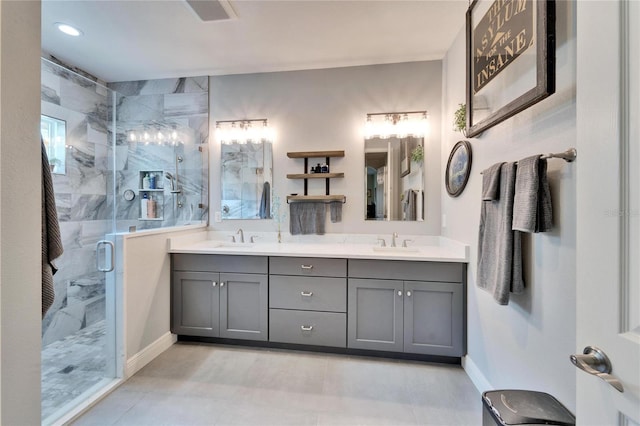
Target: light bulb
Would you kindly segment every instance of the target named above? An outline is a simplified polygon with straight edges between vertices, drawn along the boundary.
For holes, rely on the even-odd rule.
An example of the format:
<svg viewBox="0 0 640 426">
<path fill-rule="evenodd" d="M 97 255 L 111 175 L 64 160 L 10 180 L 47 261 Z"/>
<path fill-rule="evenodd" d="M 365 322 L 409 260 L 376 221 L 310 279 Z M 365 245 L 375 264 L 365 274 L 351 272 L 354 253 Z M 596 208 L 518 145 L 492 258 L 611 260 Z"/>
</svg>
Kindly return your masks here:
<svg viewBox="0 0 640 426">
<path fill-rule="evenodd" d="M 374 125 L 371 119 L 371 116 L 368 115 L 365 124 L 365 129 L 364 131 L 365 135 L 365 139 L 372 139 L 374 136 Z"/>
</svg>

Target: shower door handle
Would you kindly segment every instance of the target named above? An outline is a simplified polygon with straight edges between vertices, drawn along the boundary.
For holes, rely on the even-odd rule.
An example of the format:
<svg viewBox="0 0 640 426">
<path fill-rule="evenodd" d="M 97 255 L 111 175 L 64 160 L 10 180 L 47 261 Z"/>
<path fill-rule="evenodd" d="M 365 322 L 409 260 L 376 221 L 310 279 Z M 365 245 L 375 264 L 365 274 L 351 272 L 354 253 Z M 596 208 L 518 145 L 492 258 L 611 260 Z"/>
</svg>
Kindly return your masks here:
<svg viewBox="0 0 640 426">
<path fill-rule="evenodd" d="M 97 242 L 96 247 L 96 266 L 99 272 L 110 272 L 114 270 L 114 261 L 115 249 L 114 244 L 110 241 L 102 240 Z M 104 245 L 108 246 L 110 251 L 109 260 L 109 267 L 102 267 L 100 261 L 100 257 L 99 255 L 101 246 L 105 246 Z M 106 249 L 105 252 L 106 254 Z"/>
</svg>

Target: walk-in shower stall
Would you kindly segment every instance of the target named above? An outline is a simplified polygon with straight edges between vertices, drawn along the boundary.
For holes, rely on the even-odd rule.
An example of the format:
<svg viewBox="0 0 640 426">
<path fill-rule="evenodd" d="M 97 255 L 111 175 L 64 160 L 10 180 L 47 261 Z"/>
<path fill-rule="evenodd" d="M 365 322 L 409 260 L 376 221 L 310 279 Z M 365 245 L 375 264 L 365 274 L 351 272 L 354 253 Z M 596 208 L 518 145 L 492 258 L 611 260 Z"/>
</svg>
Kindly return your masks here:
<svg viewBox="0 0 640 426">
<path fill-rule="evenodd" d="M 119 376 L 118 356 L 121 337 L 117 328 L 118 284 L 110 272 L 114 258 L 110 244 L 100 242 L 113 240 L 113 234 L 205 223 L 207 218 L 208 170 L 207 148 L 208 136 L 208 78 L 203 77 L 127 82 L 104 85 L 42 59 L 41 129 L 52 172 L 58 217 L 61 230 L 64 253 L 55 263 L 59 270 L 55 275 L 55 301 L 42 322 L 42 416 L 44 424 L 54 421 Z"/>
</svg>

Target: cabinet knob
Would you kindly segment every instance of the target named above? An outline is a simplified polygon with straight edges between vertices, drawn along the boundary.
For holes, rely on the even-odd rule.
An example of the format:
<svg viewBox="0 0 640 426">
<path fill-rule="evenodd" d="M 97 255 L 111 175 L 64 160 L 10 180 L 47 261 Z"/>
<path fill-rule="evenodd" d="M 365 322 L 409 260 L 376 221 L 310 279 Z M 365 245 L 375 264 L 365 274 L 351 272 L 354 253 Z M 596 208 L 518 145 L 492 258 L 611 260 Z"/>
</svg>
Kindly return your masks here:
<svg viewBox="0 0 640 426">
<path fill-rule="evenodd" d="M 313 326 L 308 326 L 302 325 L 301 328 L 302 331 L 311 331 L 313 328 Z"/>
<path fill-rule="evenodd" d="M 398 291 L 398 296 L 402 296 L 402 291 Z"/>
<path fill-rule="evenodd" d="M 307 297 L 311 297 L 313 294 L 313 292 L 309 292 L 301 291 L 301 296 Z"/>
<path fill-rule="evenodd" d="M 223 282 L 221 282 L 220 285 L 220 287 L 224 287 L 225 283 Z"/>
<path fill-rule="evenodd" d="M 407 291 L 407 296 L 410 297 L 411 297 L 411 291 Z"/>
<path fill-rule="evenodd" d="M 213 288 L 214 287 L 218 286 L 217 285 L 217 284 L 214 280 L 212 283 Z"/>
<path fill-rule="evenodd" d="M 303 265 L 305 264 L 301 265 L 301 269 L 309 270 L 313 268 L 313 265 Z"/>
</svg>

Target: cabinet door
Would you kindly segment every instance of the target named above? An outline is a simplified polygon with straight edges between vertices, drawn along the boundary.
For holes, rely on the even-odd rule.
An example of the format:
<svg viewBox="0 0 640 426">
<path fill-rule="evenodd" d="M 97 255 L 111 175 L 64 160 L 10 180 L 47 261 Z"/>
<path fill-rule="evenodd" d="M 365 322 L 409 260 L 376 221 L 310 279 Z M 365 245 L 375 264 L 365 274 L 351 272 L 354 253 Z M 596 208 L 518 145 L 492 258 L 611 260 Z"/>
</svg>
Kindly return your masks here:
<svg viewBox="0 0 640 426">
<path fill-rule="evenodd" d="M 268 280 L 266 275 L 252 274 L 240 274 L 220 273 L 220 337 L 250 340 L 261 340 L 266 341 L 268 337 Z"/>
<path fill-rule="evenodd" d="M 218 310 L 219 302 L 219 274 L 215 273 L 191 272 L 174 272 L 172 284 L 172 324 L 171 331 L 176 334 L 198 336 L 217 337 L 219 332 L 219 314 Z"/>
<path fill-rule="evenodd" d="M 394 280 L 356 279 L 348 279 L 348 334 L 347 347 L 353 348 L 403 352 L 403 282 Z"/>
<path fill-rule="evenodd" d="M 404 303 L 404 352 L 458 357 L 463 355 L 463 305 L 462 284 L 433 282 L 424 282 L 404 281 L 405 292 Z"/>
</svg>

